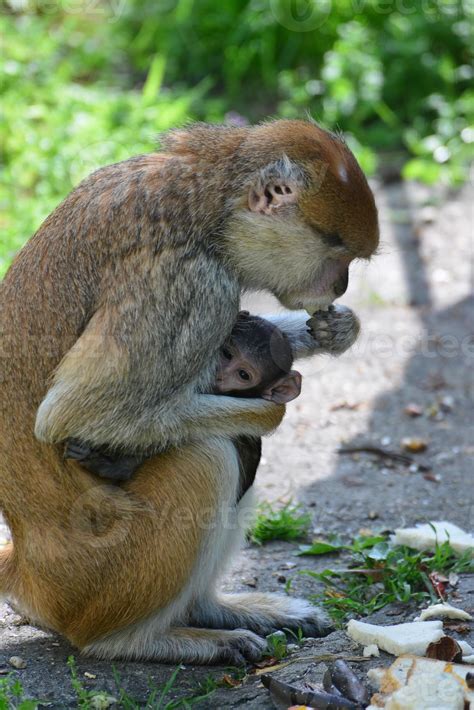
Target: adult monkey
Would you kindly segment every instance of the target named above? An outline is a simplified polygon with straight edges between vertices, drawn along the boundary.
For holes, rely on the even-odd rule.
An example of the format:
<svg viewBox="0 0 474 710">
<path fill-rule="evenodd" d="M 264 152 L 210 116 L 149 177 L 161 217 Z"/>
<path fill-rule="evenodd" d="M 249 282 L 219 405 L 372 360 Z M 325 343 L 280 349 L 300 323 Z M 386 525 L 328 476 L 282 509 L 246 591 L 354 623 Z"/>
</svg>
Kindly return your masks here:
<svg viewBox="0 0 474 710">
<path fill-rule="evenodd" d="M 0 553 L 0 592 L 16 601 L 30 616 L 60 632 L 85 651 L 104 656 L 195 662 L 237 662 L 258 657 L 264 646 L 262 636 L 274 627 L 299 627 L 313 635 L 328 630 L 323 616 L 306 602 L 276 596 L 251 594 L 217 597 L 212 583 L 238 536 L 222 512 L 234 510 L 239 491 L 239 464 L 232 437 L 262 435 L 276 428 L 284 414 L 284 407 L 260 400 L 248 400 L 201 394 L 213 378 L 221 345 L 233 328 L 242 288 L 269 289 L 290 309 L 323 307 L 346 290 L 350 261 L 371 256 L 378 242 L 377 214 L 371 192 L 352 154 L 341 139 L 308 122 L 279 121 L 250 128 L 224 128 L 199 125 L 168 134 L 161 151 L 98 170 L 69 195 L 22 250 L 1 285 L 2 373 L 0 439 L 0 503 L 14 542 Z M 125 486 L 109 488 L 74 463 L 63 461 L 61 442 L 70 438 L 137 451 L 158 452 Z M 298 357 L 322 349 L 307 329 L 304 313 L 278 319 Z M 358 320 L 347 310 L 338 312 L 328 349 L 342 351 L 355 340 Z"/>
</svg>

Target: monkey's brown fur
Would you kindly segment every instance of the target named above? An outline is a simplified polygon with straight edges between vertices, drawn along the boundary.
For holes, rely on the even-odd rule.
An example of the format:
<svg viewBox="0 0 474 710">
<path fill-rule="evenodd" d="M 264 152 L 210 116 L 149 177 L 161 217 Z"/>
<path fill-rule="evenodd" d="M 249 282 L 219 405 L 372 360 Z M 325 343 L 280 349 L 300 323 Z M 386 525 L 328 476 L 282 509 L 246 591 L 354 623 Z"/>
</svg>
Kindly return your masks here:
<svg viewBox="0 0 474 710">
<path fill-rule="evenodd" d="M 219 601 L 209 590 L 226 554 L 219 546 L 236 535 L 217 522 L 213 527 L 202 523 L 203 513 L 216 521 L 223 507 L 235 508 L 239 486 L 237 456 L 229 438 L 241 435 L 260 436 L 278 427 L 285 408 L 269 402 L 203 395 L 215 372 L 219 348 L 230 332 L 239 308 L 239 292 L 246 287 L 268 288 L 291 307 L 330 303 L 334 297 L 332 275 L 343 271 L 352 258 L 371 256 L 378 239 L 377 216 L 371 192 L 352 155 L 340 140 L 310 123 L 284 121 L 243 129 L 196 126 L 172 133 L 163 141 L 163 152 L 142 156 L 97 171 L 77 187 L 50 216 L 18 256 L 0 287 L 1 369 L 0 452 L 0 506 L 12 533 L 14 543 L 0 552 L 0 593 L 14 599 L 28 614 L 68 637 L 75 644 L 97 654 L 209 662 L 257 657 L 263 648 L 261 639 L 247 631 L 211 631 L 181 628 L 183 624 L 225 629 L 243 626 L 263 633 L 274 626 L 299 626 L 314 633 L 325 626 L 317 611 L 296 600 L 237 597 Z M 148 461 L 123 488 L 109 488 L 72 462 L 63 462 L 61 442 L 70 437 L 131 450 L 164 452 Z M 296 356 L 324 350 L 342 351 L 353 342 L 358 329 L 356 317 L 348 310 L 339 312 L 338 331 L 326 345 L 309 335 L 302 316 L 284 322 Z M 328 238 L 336 233 L 339 247 L 328 247 Z"/>
</svg>

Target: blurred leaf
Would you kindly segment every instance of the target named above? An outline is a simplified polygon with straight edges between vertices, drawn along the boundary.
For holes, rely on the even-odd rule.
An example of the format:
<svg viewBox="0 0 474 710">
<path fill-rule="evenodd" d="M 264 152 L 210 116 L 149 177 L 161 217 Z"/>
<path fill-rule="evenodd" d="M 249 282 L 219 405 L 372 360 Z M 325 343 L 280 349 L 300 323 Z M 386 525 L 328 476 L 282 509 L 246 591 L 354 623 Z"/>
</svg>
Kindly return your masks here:
<svg viewBox="0 0 474 710">
<path fill-rule="evenodd" d="M 166 59 L 164 55 L 158 54 L 153 58 L 146 81 L 143 88 L 143 94 L 144 100 L 148 102 L 154 100 L 157 96 L 160 90 L 165 72 L 166 63 Z"/>
<path fill-rule="evenodd" d="M 316 541 L 309 545 L 300 545 L 297 555 L 319 555 L 326 554 L 334 552 L 338 552 L 344 547 L 341 545 L 336 545 L 332 544 L 322 541 Z"/>
</svg>

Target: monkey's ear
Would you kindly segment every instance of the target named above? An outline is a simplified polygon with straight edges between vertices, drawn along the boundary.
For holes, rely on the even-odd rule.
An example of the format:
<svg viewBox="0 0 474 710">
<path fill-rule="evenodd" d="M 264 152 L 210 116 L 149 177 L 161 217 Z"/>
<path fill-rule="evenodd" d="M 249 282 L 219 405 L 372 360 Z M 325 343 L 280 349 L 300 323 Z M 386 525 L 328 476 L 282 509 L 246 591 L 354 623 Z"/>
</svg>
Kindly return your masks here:
<svg viewBox="0 0 474 710">
<path fill-rule="evenodd" d="M 302 170 L 285 156 L 280 160 L 272 163 L 262 170 L 255 183 L 250 189 L 248 197 L 248 207 L 253 212 L 270 215 L 283 206 L 297 203 L 303 179 Z"/>
<path fill-rule="evenodd" d="M 261 394 L 261 398 L 280 404 L 284 404 L 289 402 L 298 397 L 301 391 L 302 375 L 297 371 L 292 370 L 286 375 L 281 378 Z"/>
</svg>

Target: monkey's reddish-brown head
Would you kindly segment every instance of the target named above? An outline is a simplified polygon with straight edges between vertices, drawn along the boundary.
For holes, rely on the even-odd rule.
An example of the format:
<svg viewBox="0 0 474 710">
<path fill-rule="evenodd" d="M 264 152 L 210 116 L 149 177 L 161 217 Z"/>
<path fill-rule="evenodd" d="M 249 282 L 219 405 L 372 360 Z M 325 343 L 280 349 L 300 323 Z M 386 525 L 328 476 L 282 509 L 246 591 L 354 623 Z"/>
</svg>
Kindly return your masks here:
<svg viewBox="0 0 474 710">
<path fill-rule="evenodd" d="M 250 129 L 239 147 L 236 164 L 243 177 L 243 193 L 234 213 L 228 233 L 241 275 L 246 285 L 258 288 L 268 288 L 289 308 L 315 309 L 329 304 L 346 291 L 350 263 L 357 258 L 367 259 L 375 252 L 379 238 L 377 211 L 371 189 L 355 158 L 341 137 L 333 134 L 308 121 L 275 121 Z"/>
</svg>

